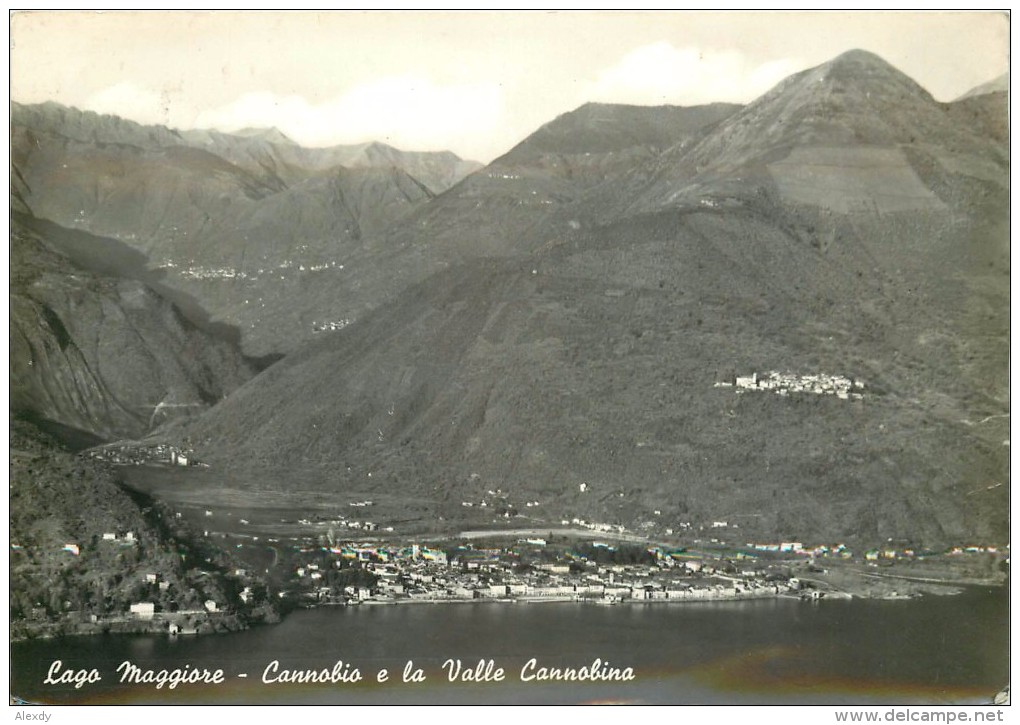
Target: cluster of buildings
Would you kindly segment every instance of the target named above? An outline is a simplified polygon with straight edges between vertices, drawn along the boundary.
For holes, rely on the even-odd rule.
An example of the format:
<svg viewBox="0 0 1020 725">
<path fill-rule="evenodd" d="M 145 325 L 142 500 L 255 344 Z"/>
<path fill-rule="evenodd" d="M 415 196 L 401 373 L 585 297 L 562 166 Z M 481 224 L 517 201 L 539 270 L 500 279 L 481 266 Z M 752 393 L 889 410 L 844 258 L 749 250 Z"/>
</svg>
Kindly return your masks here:
<svg viewBox="0 0 1020 725">
<path fill-rule="evenodd" d="M 168 444 L 161 443 L 153 445 L 125 444 L 112 444 L 88 450 L 88 454 L 91 458 L 119 465 L 140 465 L 152 463 L 165 463 L 176 466 L 199 466 L 204 465 L 195 460 L 192 451 Z"/>
<path fill-rule="evenodd" d="M 622 534 L 628 532 L 625 526 L 617 524 L 598 522 L 592 522 L 575 517 L 569 520 L 565 519 L 561 520 L 561 526 L 574 525 L 586 528 L 597 532 Z"/>
<path fill-rule="evenodd" d="M 605 604 L 642 601 L 683 601 L 762 597 L 792 594 L 798 597 L 799 581 L 790 578 L 789 561 L 802 558 L 808 562 L 827 558 L 854 559 L 854 553 L 844 544 L 806 546 L 793 540 L 770 543 L 748 542 L 746 546 L 700 549 L 645 547 L 638 563 L 620 564 L 613 545 L 601 542 L 586 544 L 580 549 L 551 551 L 543 538 L 525 538 L 503 548 L 478 548 L 463 546 L 445 550 L 416 544 L 406 546 L 344 543 L 335 546 L 303 548 L 288 586 L 313 602 L 388 604 L 419 602 L 494 601 L 538 602 L 543 601 L 588 601 Z M 923 558 L 929 556 L 999 553 L 1001 549 L 991 546 L 954 547 L 941 553 L 891 546 L 867 551 L 864 560 Z M 359 584 L 336 585 L 344 569 L 360 569 Z"/>
<path fill-rule="evenodd" d="M 864 557 L 866 561 L 872 562 L 884 560 L 908 559 L 924 559 L 939 556 L 961 556 L 967 554 L 1000 554 L 1000 549 L 996 546 L 984 546 L 973 545 L 964 547 L 958 546 L 951 547 L 943 551 L 937 551 L 908 547 L 904 548 L 886 547 L 866 550 Z M 1008 545 L 1003 552 L 1008 552 Z"/>
<path fill-rule="evenodd" d="M 763 569 L 728 576 L 713 564 L 681 551 L 648 550 L 650 564 L 599 564 L 587 558 L 567 553 L 553 561 L 537 560 L 531 564 L 522 563 L 520 546 L 503 549 L 458 548 L 454 553 L 415 544 L 398 548 L 378 546 L 346 544 L 325 550 L 304 550 L 314 560 L 295 567 L 295 582 L 309 600 L 320 602 L 370 603 L 441 602 L 482 600 L 519 601 L 590 601 L 607 604 L 625 601 L 675 601 L 774 596 L 790 590 L 784 577 L 766 577 Z M 351 567 L 355 561 L 373 582 L 337 587 L 335 571 Z M 544 539 L 528 539 L 523 547 L 545 547 Z M 605 544 L 595 544 L 609 550 L 613 548 Z"/>
<path fill-rule="evenodd" d="M 649 534 L 648 530 L 658 528 L 659 524 L 654 521 L 640 521 L 635 525 L 636 531 L 630 529 L 622 524 L 591 521 L 577 517 L 568 518 L 564 518 L 559 521 L 562 526 L 579 526 L 597 532 L 618 535 L 645 536 Z M 672 527 L 665 527 L 661 529 L 666 535 L 673 535 L 678 532 L 691 530 L 694 526 L 689 522 L 678 522 Z M 661 510 L 653 510 L 653 516 L 657 517 L 662 515 Z"/>
<path fill-rule="evenodd" d="M 766 391 L 785 396 L 791 393 L 809 393 L 823 395 L 834 395 L 841 399 L 862 399 L 864 383 L 839 375 L 832 375 L 821 373 L 802 375 L 770 371 L 763 374 L 755 372 L 747 376 L 735 376 L 732 382 L 717 382 L 713 387 L 735 387 L 738 392 L 747 391 Z"/>
<path fill-rule="evenodd" d="M 509 494 L 498 488 L 494 490 L 490 489 L 478 501 L 465 500 L 461 502 L 461 506 L 467 508 L 476 507 L 482 509 L 492 509 L 494 514 L 506 518 L 510 518 L 518 515 L 519 507 L 510 501 Z M 536 499 L 525 503 L 526 508 L 540 507 L 540 502 Z M 472 480 L 478 479 L 478 474 L 472 474 Z"/>
<path fill-rule="evenodd" d="M 313 333 L 316 333 L 340 330 L 350 325 L 352 321 L 348 318 L 343 318 L 338 320 L 317 322 L 317 321 L 312 323 L 312 327 Z"/>
<path fill-rule="evenodd" d="M 102 535 L 101 540 L 105 542 L 117 543 L 131 545 L 138 543 L 133 531 L 127 531 L 122 537 L 114 532 L 104 532 Z"/>
<path fill-rule="evenodd" d="M 749 542 L 746 546 L 757 551 L 792 553 L 809 553 L 804 548 L 803 544 L 799 542 L 763 543 L 753 543 Z"/>
<path fill-rule="evenodd" d="M 371 521 L 365 521 L 353 520 L 343 516 L 339 516 L 328 521 L 328 524 L 332 527 L 339 526 L 344 528 L 369 532 L 373 532 L 377 531 L 381 532 L 392 533 L 395 529 L 391 526 L 383 526 Z M 297 524 L 304 526 L 311 526 L 314 522 L 308 519 L 298 519 Z M 361 503 L 352 503 L 351 506 L 359 507 L 366 505 Z M 371 505 L 370 501 L 367 505 Z M 242 519 L 242 523 L 246 523 Z"/>
<path fill-rule="evenodd" d="M 160 268 L 176 270 L 176 273 L 186 278 L 203 280 L 216 279 L 245 280 L 249 279 L 253 280 L 268 273 L 272 275 L 273 269 L 260 268 L 256 270 L 246 271 L 229 267 L 206 267 L 193 265 L 187 266 L 181 266 L 173 260 L 167 259 L 160 264 Z M 344 270 L 344 265 L 333 261 L 305 265 L 289 259 L 276 265 L 275 269 L 295 269 L 300 272 L 317 272 L 329 269 Z"/>
<path fill-rule="evenodd" d="M 171 581 L 158 572 L 141 572 L 142 579 L 149 588 L 142 595 L 141 600 L 129 604 L 127 613 L 104 618 L 110 623 L 131 621 L 156 624 L 156 629 L 151 631 L 166 631 L 170 634 L 195 634 L 215 621 L 236 614 L 238 605 L 258 605 L 253 585 L 260 581 L 246 570 L 238 568 L 228 575 L 242 588 L 235 593 L 238 601 L 230 602 L 230 596 L 221 591 L 205 591 L 205 598 L 190 608 L 177 607 L 176 598 L 171 592 Z M 208 573 L 199 572 L 199 580 L 208 579 Z"/>
<path fill-rule="evenodd" d="M 290 269 L 296 266 L 298 272 L 314 272 L 323 271 L 329 269 L 334 269 L 344 270 L 344 264 L 337 264 L 336 260 L 314 264 L 307 265 L 300 263 L 296 263 L 291 260 L 285 260 L 276 267 L 280 269 Z M 263 274 L 265 270 L 260 268 L 257 274 Z M 302 245 L 303 249 L 308 245 Z"/>
<path fill-rule="evenodd" d="M 246 272 L 227 267 L 216 268 L 196 267 L 189 267 L 180 270 L 179 274 L 186 278 L 203 280 L 212 279 L 246 279 L 250 276 Z M 174 266 L 172 263 L 167 266 Z"/>
</svg>

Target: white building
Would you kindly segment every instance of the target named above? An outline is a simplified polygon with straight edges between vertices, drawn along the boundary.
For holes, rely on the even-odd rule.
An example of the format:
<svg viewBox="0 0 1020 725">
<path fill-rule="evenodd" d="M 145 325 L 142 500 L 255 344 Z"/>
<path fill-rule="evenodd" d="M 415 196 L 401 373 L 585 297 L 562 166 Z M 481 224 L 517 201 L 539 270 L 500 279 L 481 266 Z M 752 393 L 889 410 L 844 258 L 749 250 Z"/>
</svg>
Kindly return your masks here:
<svg viewBox="0 0 1020 725">
<path fill-rule="evenodd" d="M 735 379 L 736 386 L 742 388 L 756 388 L 758 384 L 758 378 L 757 373 L 752 373 L 752 376 L 737 376 Z"/>
<path fill-rule="evenodd" d="M 140 602 L 130 605 L 130 612 L 140 619 L 153 619 L 155 605 L 151 602 Z"/>
</svg>

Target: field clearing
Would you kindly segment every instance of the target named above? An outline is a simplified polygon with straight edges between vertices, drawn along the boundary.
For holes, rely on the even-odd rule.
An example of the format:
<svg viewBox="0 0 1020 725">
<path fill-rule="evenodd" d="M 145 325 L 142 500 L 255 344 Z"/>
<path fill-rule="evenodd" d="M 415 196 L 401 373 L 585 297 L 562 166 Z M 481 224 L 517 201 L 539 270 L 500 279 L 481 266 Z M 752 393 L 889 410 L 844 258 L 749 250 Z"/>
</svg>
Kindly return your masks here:
<svg viewBox="0 0 1020 725">
<path fill-rule="evenodd" d="M 493 517 L 482 510 L 451 510 L 451 506 L 435 500 L 389 494 L 363 489 L 347 488 L 317 471 L 288 474 L 285 483 L 280 472 L 224 472 L 206 469 L 140 466 L 122 469 L 126 485 L 166 503 L 198 532 L 210 536 L 224 535 L 246 540 L 307 544 L 317 542 L 331 533 L 336 540 L 372 541 L 455 535 L 459 531 L 493 525 Z"/>
<path fill-rule="evenodd" d="M 881 213 L 918 209 L 937 209 L 945 207 L 935 194 L 925 186 L 908 162 L 902 151 L 897 148 L 859 147 L 806 147 L 795 149 L 786 159 L 769 165 L 769 170 L 784 195 L 793 201 L 819 206 L 843 213 L 861 209 L 876 209 Z"/>
</svg>

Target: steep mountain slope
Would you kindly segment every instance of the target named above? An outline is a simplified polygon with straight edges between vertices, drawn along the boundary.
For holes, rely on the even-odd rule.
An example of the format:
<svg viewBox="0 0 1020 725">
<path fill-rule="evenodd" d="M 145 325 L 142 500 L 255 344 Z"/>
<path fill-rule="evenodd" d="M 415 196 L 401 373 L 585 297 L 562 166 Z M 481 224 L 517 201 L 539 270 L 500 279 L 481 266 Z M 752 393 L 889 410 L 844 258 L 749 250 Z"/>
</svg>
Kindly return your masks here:
<svg viewBox="0 0 1020 725">
<path fill-rule="evenodd" d="M 382 231 L 475 167 L 450 153 L 414 154 L 377 144 L 305 150 L 276 133 L 225 134 L 214 132 L 177 132 L 161 127 L 145 127 L 112 117 L 80 112 L 53 104 L 14 106 L 12 116 L 12 156 L 17 200 L 39 218 L 76 230 L 120 241 L 146 254 L 150 266 L 166 270 L 165 285 L 193 297 L 214 320 L 239 327 L 248 353 L 260 355 L 283 351 L 314 333 L 314 321 L 331 317 L 316 284 L 328 276 L 327 289 L 349 283 L 333 269 L 382 235 Z M 314 272 L 319 279 L 310 281 L 308 293 L 278 283 L 282 277 L 304 277 Z M 263 316 L 265 309 L 275 310 L 290 305 L 294 314 L 286 320 Z"/>
<path fill-rule="evenodd" d="M 739 107 L 728 103 L 694 107 L 643 107 L 589 103 L 546 124 L 511 151 L 411 213 L 387 229 L 380 244 L 356 251 L 344 260 L 346 284 L 322 283 L 321 289 L 330 297 L 320 307 L 335 310 L 331 318 L 342 323 L 360 318 L 414 284 L 460 261 L 481 257 L 518 255 L 540 248 L 577 229 L 592 216 L 587 197 L 592 188 L 611 187 L 620 179 L 643 173 L 642 169 L 663 149 L 684 140 L 690 141 Z"/>
<path fill-rule="evenodd" d="M 10 404 L 12 412 L 108 438 L 143 435 L 168 419 L 194 415 L 222 398 L 255 373 L 251 365 L 234 346 L 196 328 L 180 311 L 141 282 L 121 276 L 98 276 L 74 264 L 48 244 L 47 240 L 17 216 L 11 222 L 10 357 Z"/>
<path fill-rule="evenodd" d="M 574 206 L 590 188 L 633 172 L 668 147 L 689 142 L 740 107 L 730 103 L 690 107 L 645 107 L 599 104 L 587 104 L 544 125 L 515 148 L 419 210 L 393 230 L 392 238 L 399 243 L 428 246 L 430 254 L 447 263 L 466 257 L 496 255 L 505 256 L 530 251 L 547 240 L 535 231 L 546 219 L 565 217 L 559 222 L 565 230 L 577 225 Z"/>
<path fill-rule="evenodd" d="M 387 492 L 435 500 L 450 510 L 492 488 L 542 502 L 542 521 L 576 517 L 642 528 L 736 522 L 746 536 L 871 540 L 906 538 L 933 545 L 973 538 L 1001 541 L 1008 531 L 1007 439 L 1008 384 L 1008 162 L 1004 147 L 976 133 L 909 79 L 871 54 L 852 53 L 786 81 L 762 98 L 663 152 L 577 191 L 555 212 L 514 211 L 526 191 L 541 199 L 549 176 L 522 177 L 502 198 L 479 185 L 495 183 L 498 163 L 469 178 L 414 216 L 420 240 L 405 247 L 421 259 L 470 239 L 497 256 L 450 266 L 341 331 L 299 349 L 204 415 L 173 432 L 215 465 L 317 466 L 340 490 L 382 486 Z M 733 387 L 735 376 L 783 374 L 783 390 Z M 487 238 L 483 218 L 509 229 Z M 836 395 L 836 379 L 863 382 Z M 830 393 L 798 392 L 801 384 Z"/>
<path fill-rule="evenodd" d="M 1002 145 L 976 134 L 908 77 L 871 52 L 851 51 L 815 68 L 794 75 L 725 121 L 709 136 L 690 148 L 674 148 L 662 157 L 655 178 L 630 210 L 650 211 L 686 203 L 695 203 L 712 196 L 744 199 L 764 191 L 778 193 L 784 203 L 843 213 L 941 212 L 950 201 L 939 194 L 940 178 L 949 173 L 1004 185 L 1007 156 Z"/>
<path fill-rule="evenodd" d="M 1002 476 L 1007 459 L 1002 421 L 966 424 L 1003 411 L 1005 383 L 980 388 L 972 379 L 957 379 L 975 355 L 1003 369 L 1005 338 L 986 350 L 974 331 L 903 324 L 925 304 L 892 313 L 908 294 L 875 296 L 864 282 L 858 306 L 792 289 L 776 291 L 767 271 L 738 264 L 742 245 L 766 232 L 755 220 L 694 215 L 679 228 L 673 218 L 634 219 L 528 263 L 478 262 L 443 273 L 379 312 L 286 358 L 186 429 L 202 458 L 216 465 L 321 466 L 342 490 L 381 486 L 388 493 L 439 499 L 452 509 L 497 487 L 519 500 L 540 500 L 551 520 L 576 517 L 636 526 L 659 510 L 664 525 L 734 520 L 750 535 L 808 537 L 914 537 L 932 542 L 1004 535 L 1007 514 L 1002 490 L 984 491 Z M 807 394 L 784 396 L 714 387 L 738 374 L 769 371 L 850 376 L 865 381 L 863 401 Z M 772 229 L 764 242 L 779 249 L 777 267 L 803 253 L 795 241 Z M 804 273 L 830 274 L 828 260 L 815 257 L 800 267 Z"/>
<path fill-rule="evenodd" d="M 273 614 L 272 603 L 267 605 L 264 586 L 255 588 L 259 601 L 240 602 L 236 594 L 247 584 L 232 574 L 231 559 L 160 515 L 160 509 L 150 501 L 139 502 L 119 487 L 111 471 L 101 465 L 74 456 L 24 421 L 13 419 L 10 426 L 10 617 L 12 638 L 152 629 L 165 632 L 166 623 L 125 620 L 130 604 L 150 600 L 160 611 L 195 610 L 211 598 L 231 613 L 212 621 L 204 616 L 193 617 L 195 626 L 205 631 L 235 629 Z M 161 586 L 146 579 L 158 575 Z M 116 540 L 106 540 L 105 534 L 114 534 Z"/>
<path fill-rule="evenodd" d="M 999 91 L 967 96 L 950 104 L 948 110 L 956 118 L 958 123 L 969 124 L 976 134 L 982 135 L 1004 144 L 1009 141 L 1009 100 L 1007 91 Z"/>
<path fill-rule="evenodd" d="M 718 103 L 694 107 L 664 106 L 651 107 L 614 104 L 588 103 L 551 121 L 540 128 L 498 160 L 498 164 L 507 166 L 538 161 L 545 155 L 603 154 L 638 147 L 663 150 L 726 118 L 741 107 L 736 104 Z"/>
</svg>

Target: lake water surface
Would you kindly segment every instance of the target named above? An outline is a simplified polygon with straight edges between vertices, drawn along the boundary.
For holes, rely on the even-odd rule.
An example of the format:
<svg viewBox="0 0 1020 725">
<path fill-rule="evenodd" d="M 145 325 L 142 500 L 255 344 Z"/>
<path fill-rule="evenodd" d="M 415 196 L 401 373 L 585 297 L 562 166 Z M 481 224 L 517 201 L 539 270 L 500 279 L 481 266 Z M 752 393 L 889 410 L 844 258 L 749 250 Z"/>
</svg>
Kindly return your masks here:
<svg viewBox="0 0 1020 725">
<path fill-rule="evenodd" d="M 602 702 L 665 704 L 937 704 L 986 702 L 1009 681 L 1008 590 L 970 589 L 964 595 L 901 601 L 827 601 L 811 603 L 785 599 L 750 601 L 605 606 L 570 603 L 504 604 L 480 603 L 325 608 L 293 612 L 282 623 L 233 634 L 197 637 L 105 636 L 21 643 L 12 647 L 12 694 L 34 702 L 116 704 L 558 704 Z M 140 684 L 120 684 L 117 666 L 126 659 L 142 668 L 223 668 L 226 681 L 220 685 L 182 685 L 173 691 Z M 545 667 L 589 667 L 595 658 L 635 671 L 633 682 L 561 683 L 521 682 L 521 669 L 532 657 Z M 332 668 L 339 659 L 365 678 L 357 684 L 263 684 L 263 671 L 275 659 L 283 669 Z M 443 661 L 459 658 L 467 668 L 489 659 L 506 672 L 503 683 L 449 683 Z M 67 669 L 97 668 L 103 681 L 82 687 L 42 684 L 49 666 L 59 658 Z M 425 682 L 402 683 L 402 674 L 408 660 L 425 675 Z M 379 685 L 375 675 L 385 667 L 391 680 Z"/>
</svg>

